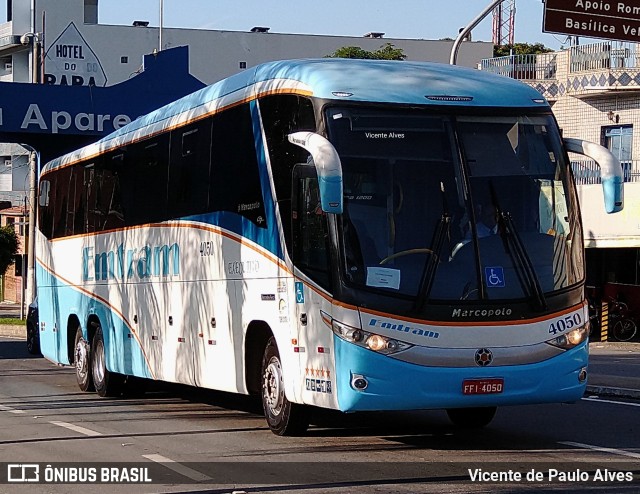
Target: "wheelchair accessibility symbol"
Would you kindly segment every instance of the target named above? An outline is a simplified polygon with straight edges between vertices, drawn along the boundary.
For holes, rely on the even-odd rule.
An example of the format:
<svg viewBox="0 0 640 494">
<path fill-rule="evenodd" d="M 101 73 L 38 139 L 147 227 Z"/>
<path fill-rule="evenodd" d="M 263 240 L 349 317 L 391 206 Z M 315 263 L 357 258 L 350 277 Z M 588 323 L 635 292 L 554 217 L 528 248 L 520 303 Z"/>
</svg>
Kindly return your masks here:
<svg viewBox="0 0 640 494">
<path fill-rule="evenodd" d="M 485 267 L 485 278 L 487 287 L 493 288 L 500 287 L 505 287 L 505 282 L 504 271 L 502 267 L 498 266 L 499 267 Z"/>
<path fill-rule="evenodd" d="M 296 302 L 297 304 L 301 304 L 304 303 L 304 286 L 302 282 L 295 282 L 295 286 Z"/>
</svg>

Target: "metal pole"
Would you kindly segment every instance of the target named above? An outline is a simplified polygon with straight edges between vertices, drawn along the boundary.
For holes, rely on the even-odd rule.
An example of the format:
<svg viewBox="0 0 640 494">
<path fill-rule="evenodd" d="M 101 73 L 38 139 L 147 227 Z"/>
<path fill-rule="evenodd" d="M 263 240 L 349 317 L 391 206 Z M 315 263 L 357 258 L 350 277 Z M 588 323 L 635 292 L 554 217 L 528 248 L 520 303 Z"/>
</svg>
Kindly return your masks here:
<svg viewBox="0 0 640 494">
<path fill-rule="evenodd" d="M 159 50 L 157 51 L 162 51 L 163 47 L 163 0 L 160 0 L 160 11 L 159 32 Z"/>
<path fill-rule="evenodd" d="M 459 34 L 455 41 L 451 51 L 450 58 L 450 65 L 456 65 L 457 61 L 457 55 L 462 41 L 472 29 L 474 29 L 495 7 L 499 4 L 504 0 L 493 0 L 490 5 L 486 7 L 484 11 L 471 21 Z"/>
<path fill-rule="evenodd" d="M 36 193 L 37 187 L 37 165 L 39 161 L 39 157 L 35 149 L 28 145 L 22 145 L 31 150 L 29 162 L 29 215 L 28 236 L 27 259 L 27 284 L 26 299 L 29 303 L 33 302 L 35 295 L 36 282 L 35 271 L 35 260 L 36 256 L 35 247 L 36 225 L 36 217 L 37 197 Z"/>
</svg>

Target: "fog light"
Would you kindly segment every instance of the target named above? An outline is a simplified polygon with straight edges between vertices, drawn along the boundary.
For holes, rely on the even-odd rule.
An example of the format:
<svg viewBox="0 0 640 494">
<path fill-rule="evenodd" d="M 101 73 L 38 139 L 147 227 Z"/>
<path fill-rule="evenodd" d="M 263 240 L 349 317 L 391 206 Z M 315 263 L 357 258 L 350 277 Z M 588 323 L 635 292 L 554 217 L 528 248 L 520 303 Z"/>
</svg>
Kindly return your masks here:
<svg viewBox="0 0 640 494">
<path fill-rule="evenodd" d="M 356 389 L 361 391 L 366 389 L 368 386 L 368 382 L 366 378 L 364 376 L 355 374 L 353 375 L 352 376 L 352 387 Z"/>
<path fill-rule="evenodd" d="M 579 374 L 578 378 L 581 383 L 586 381 L 587 377 L 587 368 L 582 368 L 579 373 Z"/>
</svg>

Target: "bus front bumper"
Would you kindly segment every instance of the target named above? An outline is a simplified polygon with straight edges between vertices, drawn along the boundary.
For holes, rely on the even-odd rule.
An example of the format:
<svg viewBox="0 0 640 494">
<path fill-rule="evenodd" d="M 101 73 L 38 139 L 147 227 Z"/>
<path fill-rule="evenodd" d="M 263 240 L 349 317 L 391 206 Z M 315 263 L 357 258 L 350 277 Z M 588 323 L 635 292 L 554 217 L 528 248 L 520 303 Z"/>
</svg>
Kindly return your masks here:
<svg viewBox="0 0 640 494">
<path fill-rule="evenodd" d="M 364 411 L 405 410 L 497 406 L 578 401 L 583 395 L 586 388 L 585 372 L 588 361 L 588 345 L 586 341 L 576 347 L 557 356 L 537 363 L 523 365 L 474 367 L 432 367 L 407 363 L 357 346 L 335 337 L 336 369 L 336 384 L 339 409 L 346 412 Z M 503 383 L 500 391 L 483 394 L 463 394 L 463 384 L 464 380 L 489 380 Z"/>
</svg>

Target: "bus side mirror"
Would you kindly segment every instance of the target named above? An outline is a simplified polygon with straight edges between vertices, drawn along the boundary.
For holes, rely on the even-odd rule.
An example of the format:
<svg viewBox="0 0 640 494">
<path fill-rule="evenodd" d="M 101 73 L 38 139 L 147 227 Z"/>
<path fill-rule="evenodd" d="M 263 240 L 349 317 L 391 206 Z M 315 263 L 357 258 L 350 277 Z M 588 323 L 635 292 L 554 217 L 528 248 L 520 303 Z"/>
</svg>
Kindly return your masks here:
<svg viewBox="0 0 640 494">
<path fill-rule="evenodd" d="M 343 181 L 341 163 L 337 152 L 332 144 L 325 138 L 313 132 L 297 132 L 288 135 L 289 141 L 294 144 L 303 148 L 309 152 L 312 158 L 317 172 L 321 206 L 324 212 L 340 214 L 343 212 Z"/>
<path fill-rule="evenodd" d="M 606 213 L 613 213 L 621 211 L 624 207 L 623 188 L 624 179 L 621 165 L 619 160 L 606 148 L 597 144 L 579 139 L 569 138 L 565 138 L 564 143 L 568 151 L 587 156 L 596 162 L 600 168 L 605 207 Z"/>
</svg>

